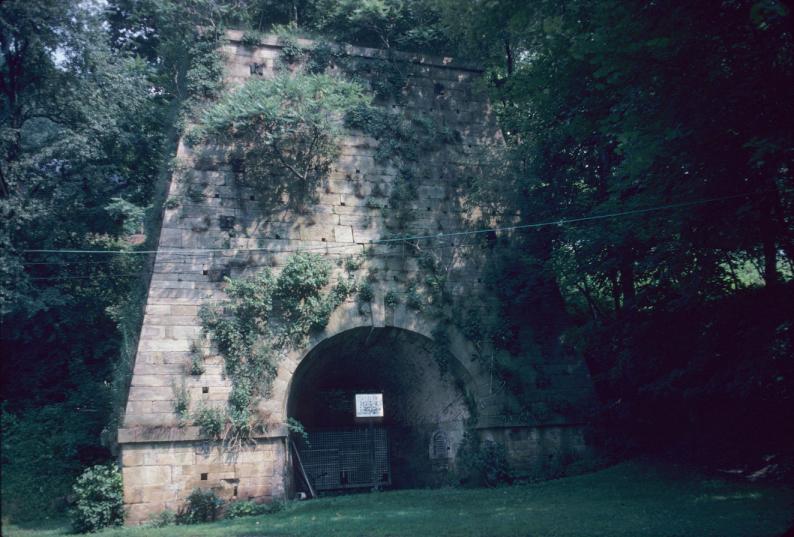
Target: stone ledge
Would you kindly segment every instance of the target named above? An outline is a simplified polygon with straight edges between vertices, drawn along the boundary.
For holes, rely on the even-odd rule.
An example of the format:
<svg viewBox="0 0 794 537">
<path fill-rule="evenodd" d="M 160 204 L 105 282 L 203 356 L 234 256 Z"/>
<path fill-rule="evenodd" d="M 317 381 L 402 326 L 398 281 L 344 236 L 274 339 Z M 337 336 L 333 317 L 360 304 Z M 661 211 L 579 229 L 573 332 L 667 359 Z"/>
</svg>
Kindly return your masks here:
<svg viewBox="0 0 794 537">
<path fill-rule="evenodd" d="M 482 73 L 483 69 L 476 65 L 446 57 L 423 54 L 363 47 L 346 44 L 332 44 L 336 49 L 342 50 L 349 55 L 367 58 L 383 59 L 394 58 L 410 63 L 448 69 L 478 73 Z M 263 35 L 259 40 L 259 47 L 282 48 L 277 35 Z M 225 34 L 228 41 L 240 45 L 245 32 L 238 30 L 227 30 Z M 314 47 L 315 41 L 307 39 L 300 38 L 296 39 L 299 46 L 309 48 Z"/>
<path fill-rule="evenodd" d="M 523 420 L 525 421 L 514 420 L 507 416 L 500 416 L 492 415 L 490 416 L 480 416 L 475 427 L 476 430 L 491 429 L 498 429 L 521 428 L 533 429 L 550 428 L 574 428 L 587 426 L 586 422 L 579 420 L 567 420 L 558 416 L 545 420 L 534 419 L 531 421 Z"/>
<path fill-rule="evenodd" d="M 159 427 L 143 427 L 121 428 L 118 431 L 118 444 L 125 444 L 192 441 L 212 440 L 200 434 L 199 427 L 193 426 L 184 427 L 168 426 L 161 426 Z M 288 436 L 288 431 L 285 425 L 278 425 L 271 428 L 267 433 L 254 435 L 253 439 L 282 438 Z"/>
</svg>

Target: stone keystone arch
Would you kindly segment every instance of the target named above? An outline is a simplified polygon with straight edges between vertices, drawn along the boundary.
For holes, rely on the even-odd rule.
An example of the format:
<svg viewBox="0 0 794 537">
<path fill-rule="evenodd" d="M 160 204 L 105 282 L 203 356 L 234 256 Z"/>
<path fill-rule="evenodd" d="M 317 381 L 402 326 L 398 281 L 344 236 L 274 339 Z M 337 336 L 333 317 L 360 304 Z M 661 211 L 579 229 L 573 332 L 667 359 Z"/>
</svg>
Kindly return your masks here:
<svg viewBox="0 0 794 537">
<path fill-rule="evenodd" d="M 256 191 L 238 183 L 233 147 L 178 145 L 176 166 L 165 211 L 123 422 L 118 434 L 128 524 L 140 523 L 166 509 L 178 510 L 194 488 L 211 489 L 225 499 L 252 499 L 266 501 L 288 495 L 291 487 L 290 441 L 284 424 L 294 374 L 311 350 L 345 333 L 366 327 L 375 330 L 400 330 L 421 335 L 422 341 L 432 340 L 436 321 L 409 308 L 404 301 L 392 308 L 385 296 L 392 292 L 404 297 L 408 283 L 424 277 L 417 259 L 401 247 L 370 242 L 391 233 L 387 197 L 398 178 L 398 170 L 374 158 L 379 142 L 360 132 L 347 131 L 341 139 L 341 154 L 317 196 L 318 202 L 300 214 L 287 208 L 263 213 L 256 201 Z M 361 256 L 372 281 L 373 300 L 363 307 L 353 298 L 336 309 L 325 329 L 280 362 L 271 397 L 261 402 L 258 410 L 272 425 L 248 448 L 232 455 L 176 414 L 177 391 L 187 394 L 191 411 L 199 405 L 224 405 L 231 389 L 220 357 L 209 352 L 202 375 L 190 375 L 191 347 L 202 333 L 197 314 L 202 304 L 224 298 L 224 276 L 248 275 L 266 266 L 278 272 L 291 252 L 308 249 L 341 264 L 347 256 Z M 340 49 L 364 79 L 379 75 L 370 67 L 383 60 L 396 62 L 407 76 L 400 101 L 381 98 L 375 104 L 413 116 L 429 116 L 454 136 L 417 162 L 418 194 L 409 205 L 413 215 L 401 234 L 431 235 L 464 228 L 472 212 L 466 209 L 462 182 L 477 151 L 502 142 L 489 105 L 473 83 L 482 75 L 477 68 L 446 58 L 396 53 L 347 46 Z M 511 421 L 502 415 L 507 395 L 493 376 L 493 359 L 479 351 L 454 328 L 448 328 L 449 350 L 460 366 L 476 415 L 476 423 L 470 423 L 483 439 L 503 442 L 516 467 L 540 475 L 558 472 L 561 461 L 586 454 L 581 424 L 549 408 L 547 401 L 555 397 L 580 406 L 587 405 L 593 388 L 583 362 L 569 358 L 543 357 L 544 385 L 537 388 L 537 409 L 532 418 Z M 280 46 L 276 38 L 264 38 L 257 47 L 243 44 L 241 32 L 229 31 L 222 46 L 226 64 L 225 82 L 230 91 L 251 77 L 272 77 L 279 67 Z M 446 269 L 446 289 L 454 296 L 476 298 L 485 252 L 478 243 L 459 237 L 435 242 Z M 448 441 L 447 434 L 438 434 L 438 446 Z M 298 44 L 309 49 L 313 43 L 299 39 Z"/>
</svg>

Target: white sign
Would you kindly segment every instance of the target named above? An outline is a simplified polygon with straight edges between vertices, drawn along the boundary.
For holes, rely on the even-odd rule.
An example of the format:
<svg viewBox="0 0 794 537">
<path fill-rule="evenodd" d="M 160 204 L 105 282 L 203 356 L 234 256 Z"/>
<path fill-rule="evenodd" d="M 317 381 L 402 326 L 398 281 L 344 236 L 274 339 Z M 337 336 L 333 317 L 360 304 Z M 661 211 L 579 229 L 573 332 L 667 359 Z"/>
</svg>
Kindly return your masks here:
<svg viewBox="0 0 794 537">
<path fill-rule="evenodd" d="M 355 396 L 356 418 L 375 418 L 384 416 L 383 405 L 383 399 L 382 394 L 378 393 L 379 394 L 356 394 Z"/>
</svg>

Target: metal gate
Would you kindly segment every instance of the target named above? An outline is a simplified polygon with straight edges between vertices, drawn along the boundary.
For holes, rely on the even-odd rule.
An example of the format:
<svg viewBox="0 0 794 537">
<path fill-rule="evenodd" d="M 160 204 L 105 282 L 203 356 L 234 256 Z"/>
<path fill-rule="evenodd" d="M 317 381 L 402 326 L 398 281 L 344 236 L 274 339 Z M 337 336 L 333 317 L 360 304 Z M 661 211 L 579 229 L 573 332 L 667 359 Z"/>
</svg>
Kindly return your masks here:
<svg viewBox="0 0 794 537">
<path fill-rule="evenodd" d="M 322 431 L 308 432 L 308 444 L 298 449 L 306 473 L 315 489 L 319 491 L 384 486 L 390 485 L 391 479 L 388 451 L 388 438 L 386 429 L 381 427 L 365 427 L 346 430 Z"/>
</svg>

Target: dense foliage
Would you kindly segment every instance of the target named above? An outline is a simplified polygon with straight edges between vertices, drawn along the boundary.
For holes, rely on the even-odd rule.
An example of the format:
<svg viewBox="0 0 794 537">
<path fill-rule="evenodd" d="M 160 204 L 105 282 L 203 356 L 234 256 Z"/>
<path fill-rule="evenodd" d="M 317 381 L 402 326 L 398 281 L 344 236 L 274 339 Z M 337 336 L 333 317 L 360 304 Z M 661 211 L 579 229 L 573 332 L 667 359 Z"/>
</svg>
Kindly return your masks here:
<svg viewBox="0 0 794 537">
<path fill-rule="evenodd" d="M 544 380 L 537 356 L 584 355 L 604 406 L 593 418 L 603 439 L 621 437 L 620 447 L 661 445 L 693 433 L 710 437 L 706 445 L 771 454 L 791 453 L 794 430 L 792 280 L 794 249 L 792 170 L 794 107 L 794 42 L 791 5 L 778 0 L 726 0 L 722 2 L 581 1 L 331 0 L 110 0 L 106 3 L 7 0 L 0 5 L 0 307 L 2 317 L 3 511 L 14 518 L 44 516 L 64 507 L 72 480 L 87 466 L 105 461 L 112 455 L 100 437 L 124 402 L 125 378 L 135 346 L 150 258 L 135 253 L 154 247 L 175 138 L 183 124 L 207 122 L 208 131 L 270 141 L 265 152 L 246 155 L 248 179 L 280 173 L 273 195 L 295 187 L 308 196 L 334 156 L 334 130 L 341 120 L 380 139 L 382 158 L 396 161 L 402 177 L 389 202 L 396 233 L 404 227 L 408 202 L 415 196 L 409 165 L 451 134 L 417 117 L 407 122 L 368 106 L 359 87 L 321 74 L 334 53 L 328 48 L 306 52 L 284 38 L 292 55 L 310 54 L 306 73 L 296 78 L 288 57 L 276 82 L 253 84 L 217 103 L 221 62 L 216 50 L 221 29 L 229 26 L 294 35 L 303 33 L 370 46 L 456 54 L 483 63 L 488 91 L 506 140 L 504 155 L 483 156 L 466 186 L 471 205 L 486 208 L 484 225 L 554 223 L 481 238 L 489 258 L 483 307 L 461 307 L 455 320 L 470 338 L 499 347 L 496 368 L 521 407 Z M 318 325 L 330 308 L 313 287 L 282 314 L 297 322 L 296 334 Z M 387 61 L 373 87 L 379 100 L 398 99 L 405 76 Z M 269 312 L 267 299 L 249 307 L 234 333 L 257 334 Z M 304 170 L 279 150 L 282 141 L 320 153 Z M 269 362 L 232 362 L 232 370 L 242 378 L 270 370 Z M 220 429 L 214 409 L 201 409 L 193 418 L 212 436 Z M 241 382 L 235 392 L 241 417 L 257 388 Z M 267 288 L 275 309 L 280 287 L 273 277 L 237 285 Z M 37 250 L 115 250 L 132 255 L 80 255 Z M 423 284 L 444 300 L 443 273 Z M 428 307 L 415 291 L 404 298 L 411 308 Z M 228 343 L 250 351 L 256 337 Z M 317 103 L 334 103 L 331 122 Z"/>
<path fill-rule="evenodd" d="M 2 396 L 5 402 L 2 496 L 4 513 L 23 516 L 45 516 L 62 505 L 73 479 L 85 465 L 100 462 L 108 456 L 98 437 L 110 419 L 111 375 L 124 340 L 116 326 L 130 315 L 124 304 L 143 265 L 136 257 L 83 257 L 24 252 L 28 249 L 72 248 L 94 250 L 130 250 L 129 236 L 142 232 L 141 215 L 151 203 L 164 140 L 165 98 L 151 91 L 151 65 L 111 45 L 102 25 L 102 14 L 71 5 L 19 1 L 0 4 L 0 88 L 2 95 L 0 105 L 0 245 L 0 314 L 2 318 Z"/>
<path fill-rule="evenodd" d="M 756 430 L 753 449 L 775 452 L 792 448 L 772 440 L 783 432 L 762 417 L 774 406 L 780 424 L 792 422 L 791 360 L 782 358 L 792 347 L 792 317 L 783 304 L 791 292 L 794 229 L 791 157 L 794 104 L 786 95 L 794 80 L 793 46 L 790 11 L 779 2 L 724 2 L 718 6 L 680 2 L 605 2 L 534 3 L 498 2 L 488 10 L 476 4 L 455 13 L 454 24 L 461 36 L 478 30 L 494 48 L 482 47 L 491 68 L 491 92 L 510 153 L 502 174 L 484 174 L 472 181 L 473 202 L 520 224 L 549 221 L 562 223 L 528 229 L 509 239 L 492 240 L 491 280 L 499 312 L 486 336 L 515 356 L 540 353 L 584 352 L 607 412 L 601 416 L 622 431 L 624 447 L 641 435 L 644 445 L 663 445 L 688 433 L 710 433 L 719 446 L 746 446 L 725 441 L 732 431 Z M 510 357 L 504 367 L 508 386 L 518 395 L 527 394 L 525 368 Z M 525 337 L 527 325 L 536 333 L 532 340 Z M 737 315 L 753 319 L 747 325 Z"/>
<path fill-rule="evenodd" d="M 311 332 L 325 327 L 332 313 L 353 291 L 355 283 L 352 279 L 340 279 L 330 290 L 331 263 L 318 254 L 302 252 L 291 256 L 277 277 L 267 268 L 250 277 L 237 279 L 227 279 L 226 293 L 229 298 L 221 303 L 204 305 L 199 313 L 205 335 L 211 340 L 224 360 L 226 374 L 233 382 L 225 414 L 201 407 L 194 419 L 204 433 L 212 437 L 222 436 L 228 449 L 235 449 L 248 440 L 252 433 L 265 431 L 269 425 L 267 418 L 257 414 L 255 404 L 260 398 L 268 396 L 278 363 L 283 353 L 302 343 Z"/>
<path fill-rule="evenodd" d="M 333 162 L 339 154 L 338 136 L 341 125 L 338 119 L 351 109 L 368 102 L 360 85 L 324 74 L 280 74 L 273 80 L 252 79 L 239 89 L 221 99 L 204 113 L 198 132 L 226 141 L 232 139 L 242 154 L 242 171 L 245 184 L 254 187 L 261 202 L 268 207 L 278 206 L 286 199 L 291 206 L 302 207 L 314 198 L 321 182 L 329 173 Z"/>
<path fill-rule="evenodd" d="M 277 501 L 270 503 L 261 503 L 251 500 L 238 500 L 228 504 L 224 512 L 224 517 L 230 519 L 276 513 L 284 509 L 286 503 Z"/>
<path fill-rule="evenodd" d="M 105 12 L 91 2 L 63 5 L 44 2 L 11 1 L 0 4 L 0 212 L 0 294 L 3 420 L 2 512 L 16 518 L 44 517 L 64 508 L 71 483 L 83 467 L 107 460 L 116 418 L 123 407 L 148 281 L 149 256 L 134 253 L 155 247 L 164 187 L 177 133 L 178 115 L 183 101 L 198 106 L 218 89 L 217 43 L 212 32 L 197 33 L 197 25 L 207 26 L 214 13 L 185 3 L 151 2 L 110 2 Z M 127 251 L 134 255 L 84 255 L 28 251 L 51 249 Z"/>
<path fill-rule="evenodd" d="M 88 533 L 112 526 L 120 526 L 123 522 L 124 510 L 121 472 L 113 465 L 98 465 L 86 469 L 77 479 L 73 488 L 73 493 L 76 497 L 73 508 L 69 511 L 73 529 L 78 533 Z"/>
<path fill-rule="evenodd" d="M 178 524 L 195 524 L 215 521 L 219 515 L 224 502 L 211 490 L 194 489 L 188 497 L 186 502 L 182 509 L 175 515 L 175 522 Z"/>
</svg>

